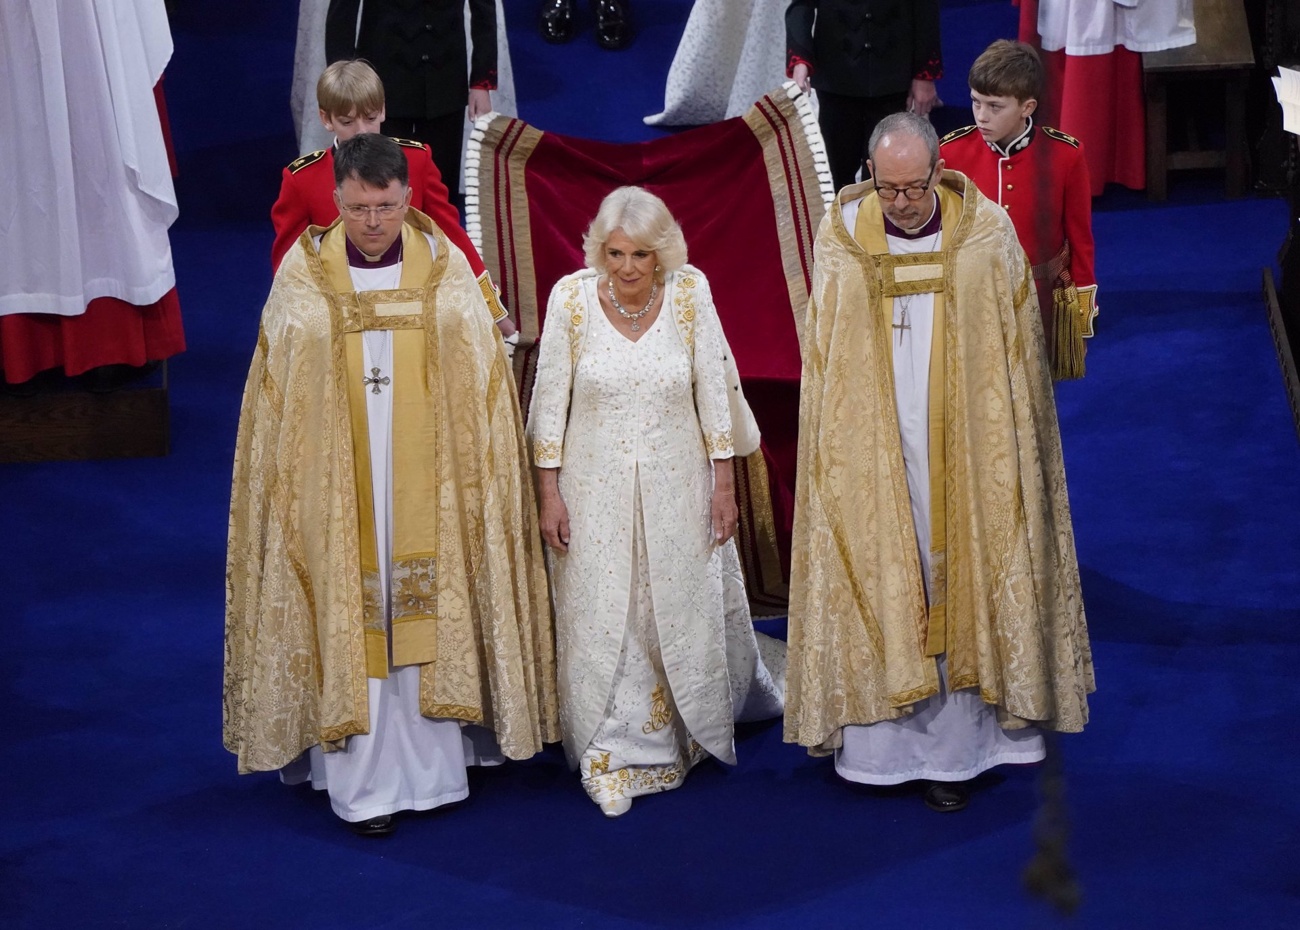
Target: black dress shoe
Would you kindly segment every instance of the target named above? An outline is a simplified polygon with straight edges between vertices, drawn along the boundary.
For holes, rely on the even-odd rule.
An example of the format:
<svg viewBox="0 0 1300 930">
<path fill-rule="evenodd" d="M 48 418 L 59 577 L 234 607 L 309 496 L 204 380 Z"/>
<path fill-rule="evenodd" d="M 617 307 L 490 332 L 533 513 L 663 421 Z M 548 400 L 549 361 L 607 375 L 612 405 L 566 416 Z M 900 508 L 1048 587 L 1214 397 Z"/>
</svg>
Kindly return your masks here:
<svg viewBox="0 0 1300 930">
<path fill-rule="evenodd" d="M 539 29 L 542 37 L 547 41 L 553 43 L 565 43 L 573 38 L 575 30 L 575 17 L 574 0 L 543 0 L 539 16 Z"/>
<path fill-rule="evenodd" d="M 597 22 L 596 31 L 597 42 L 602 47 L 609 50 L 617 50 L 627 47 L 632 41 L 633 31 L 628 3 L 623 0 L 595 0 Z"/>
<path fill-rule="evenodd" d="M 385 815 L 363 821 L 353 822 L 348 822 L 348 826 L 354 833 L 364 836 L 382 836 L 391 835 L 395 830 L 396 823 L 391 815 Z"/>
<path fill-rule="evenodd" d="M 927 806 L 932 810 L 939 812 L 955 812 L 964 809 L 968 804 L 970 791 L 968 782 L 932 782 L 925 790 L 924 799 Z"/>
</svg>

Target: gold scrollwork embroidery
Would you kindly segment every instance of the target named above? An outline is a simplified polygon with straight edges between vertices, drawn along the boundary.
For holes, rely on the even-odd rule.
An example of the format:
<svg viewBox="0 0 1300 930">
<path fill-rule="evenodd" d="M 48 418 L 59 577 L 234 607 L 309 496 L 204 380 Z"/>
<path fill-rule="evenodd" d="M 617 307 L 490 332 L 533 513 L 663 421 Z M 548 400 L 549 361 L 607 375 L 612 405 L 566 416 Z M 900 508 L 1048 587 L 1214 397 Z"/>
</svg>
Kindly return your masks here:
<svg viewBox="0 0 1300 930">
<path fill-rule="evenodd" d="M 575 364 L 579 354 L 581 330 L 584 318 L 584 307 L 582 302 L 579 298 L 579 284 L 575 281 L 567 285 L 564 309 L 568 312 L 570 327 L 569 331 L 571 358 Z"/>
<path fill-rule="evenodd" d="M 669 724 L 672 717 L 672 713 L 668 705 L 666 692 L 663 685 L 659 682 L 652 693 L 652 705 L 649 721 L 642 726 L 643 733 L 648 734 L 659 731 Z"/>
<path fill-rule="evenodd" d="M 394 621 L 410 617 L 424 617 L 436 615 L 437 606 L 436 559 L 431 556 L 394 560 L 391 586 Z"/>
<path fill-rule="evenodd" d="M 610 773 L 602 773 L 583 780 L 584 788 L 590 798 L 598 803 L 608 800 L 651 793 L 668 789 L 684 778 L 689 766 L 682 762 L 663 765 L 622 768 Z"/>
<path fill-rule="evenodd" d="M 735 451 L 731 431 L 725 431 L 721 433 L 709 434 L 704 437 L 707 452 L 711 457 L 716 453 L 726 453 Z"/>
<path fill-rule="evenodd" d="M 694 323 L 696 316 L 694 289 L 696 285 L 696 280 L 693 275 L 687 274 L 679 279 L 674 301 L 676 307 L 678 327 L 687 344 L 689 350 L 693 355 L 694 349 Z"/>
<path fill-rule="evenodd" d="M 534 458 L 536 462 L 551 461 L 559 459 L 562 453 L 562 448 L 560 443 L 556 441 L 552 441 L 534 440 Z"/>
</svg>

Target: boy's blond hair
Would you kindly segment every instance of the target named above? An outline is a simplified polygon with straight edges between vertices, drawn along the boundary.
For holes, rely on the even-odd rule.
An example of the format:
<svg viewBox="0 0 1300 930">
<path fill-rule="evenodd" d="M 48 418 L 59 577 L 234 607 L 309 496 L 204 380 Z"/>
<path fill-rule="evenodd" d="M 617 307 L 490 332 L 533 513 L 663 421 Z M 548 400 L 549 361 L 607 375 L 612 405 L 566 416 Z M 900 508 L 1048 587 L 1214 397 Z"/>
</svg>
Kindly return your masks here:
<svg viewBox="0 0 1300 930">
<path fill-rule="evenodd" d="M 1033 46 L 1020 42 L 1002 39 L 994 42 L 976 59 L 969 72 L 968 82 L 971 89 L 984 96 L 1011 97 L 1023 104 L 1030 100 L 1038 100 L 1042 92 L 1044 73 L 1040 58 Z"/>
<path fill-rule="evenodd" d="M 337 61 L 327 67 L 318 80 L 316 91 L 319 109 L 333 117 L 361 116 L 377 113 L 385 107 L 385 95 L 381 80 L 369 63 L 361 59 Z"/>
</svg>

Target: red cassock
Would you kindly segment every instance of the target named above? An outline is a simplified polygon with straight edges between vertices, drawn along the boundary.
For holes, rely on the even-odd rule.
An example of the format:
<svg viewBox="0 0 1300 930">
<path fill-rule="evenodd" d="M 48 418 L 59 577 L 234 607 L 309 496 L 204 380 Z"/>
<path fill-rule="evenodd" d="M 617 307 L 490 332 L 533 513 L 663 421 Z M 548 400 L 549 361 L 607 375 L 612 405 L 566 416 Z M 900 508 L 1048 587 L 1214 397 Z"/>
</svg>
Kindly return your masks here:
<svg viewBox="0 0 1300 930">
<path fill-rule="evenodd" d="M 1050 127 L 1034 126 L 1029 143 L 1005 157 L 991 148 L 973 125 L 945 135 L 939 148 L 946 167 L 965 173 L 987 197 L 1006 209 L 1033 268 L 1049 347 L 1054 344 L 1054 289 L 1072 284 L 1078 289 L 1086 334 L 1091 334 L 1091 321 L 1096 305 L 1095 247 L 1091 226 L 1091 198 L 1088 163 L 1082 145 L 1075 138 Z M 1069 247 L 1068 263 L 1048 270 L 1067 243 Z"/>
<path fill-rule="evenodd" d="M 142 366 L 149 362 L 162 360 L 184 351 L 185 341 L 177 292 L 174 286 L 153 304 L 137 305 L 112 297 L 100 297 L 90 300 L 84 313 L 72 317 L 48 313 L 20 313 L 0 316 L 0 380 L 13 384 L 25 382 L 45 370 L 61 368 L 66 376 L 77 376 L 93 368 L 115 364 Z M 176 169 L 161 81 L 153 88 L 173 175 Z"/>
<path fill-rule="evenodd" d="M 1038 48 L 1045 72 L 1045 86 L 1037 115 L 1087 143 L 1092 193 L 1099 196 L 1107 183 L 1115 182 L 1136 190 L 1145 188 L 1145 111 L 1141 54 L 1118 44 L 1107 54 L 1073 55 L 1063 50 L 1043 50 L 1038 23 L 1039 0 L 1019 0 L 1020 16 L 1019 39 Z"/>
<path fill-rule="evenodd" d="M 272 251 L 273 270 L 277 269 L 284 256 L 309 225 L 328 226 L 338 218 L 339 212 L 333 196 L 336 187 L 332 148 L 314 152 L 298 158 L 284 169 L 281 190 L 271 214 L 275 235 Z M 486 271 L 484 264 L 468 235 L 460 225 L 458 211 L 449 203 L 448 192 L 432 159 L 428 146 L 411 140 L 395 139 L 407 157 L 412 206 L 428 215 L 453 244 L 464 253 L 476 278 L 481 280 Z"/>
</svg>

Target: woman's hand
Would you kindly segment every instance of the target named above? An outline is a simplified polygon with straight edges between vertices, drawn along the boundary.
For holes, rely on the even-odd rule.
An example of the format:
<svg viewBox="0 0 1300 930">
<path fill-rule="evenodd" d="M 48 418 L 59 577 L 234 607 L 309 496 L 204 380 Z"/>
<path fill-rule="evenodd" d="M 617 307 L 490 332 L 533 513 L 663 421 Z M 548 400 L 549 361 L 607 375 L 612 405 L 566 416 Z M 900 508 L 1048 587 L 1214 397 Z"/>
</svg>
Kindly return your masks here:
<svg viewBox="0 0 1300 930">
<path fill-rule="evenodd" d="M 568 510 L 558 488 L 558 468 L 539 468 L 539 518 L 542 535 L 547 545 L 560 552 L 567 552 L 570 535 L 570 528 Z"/>
<path fill-rule="evenodd" d="M 711 504 L 711 524 L 715 545 L 723 545 L 736 534 L 738 522 L 738 509 L 735 498 L 734 483 L 734 465 L 732 459 L 721 459 L 713 461 L 714 473 L 714 488 Z"/>
</svg>

